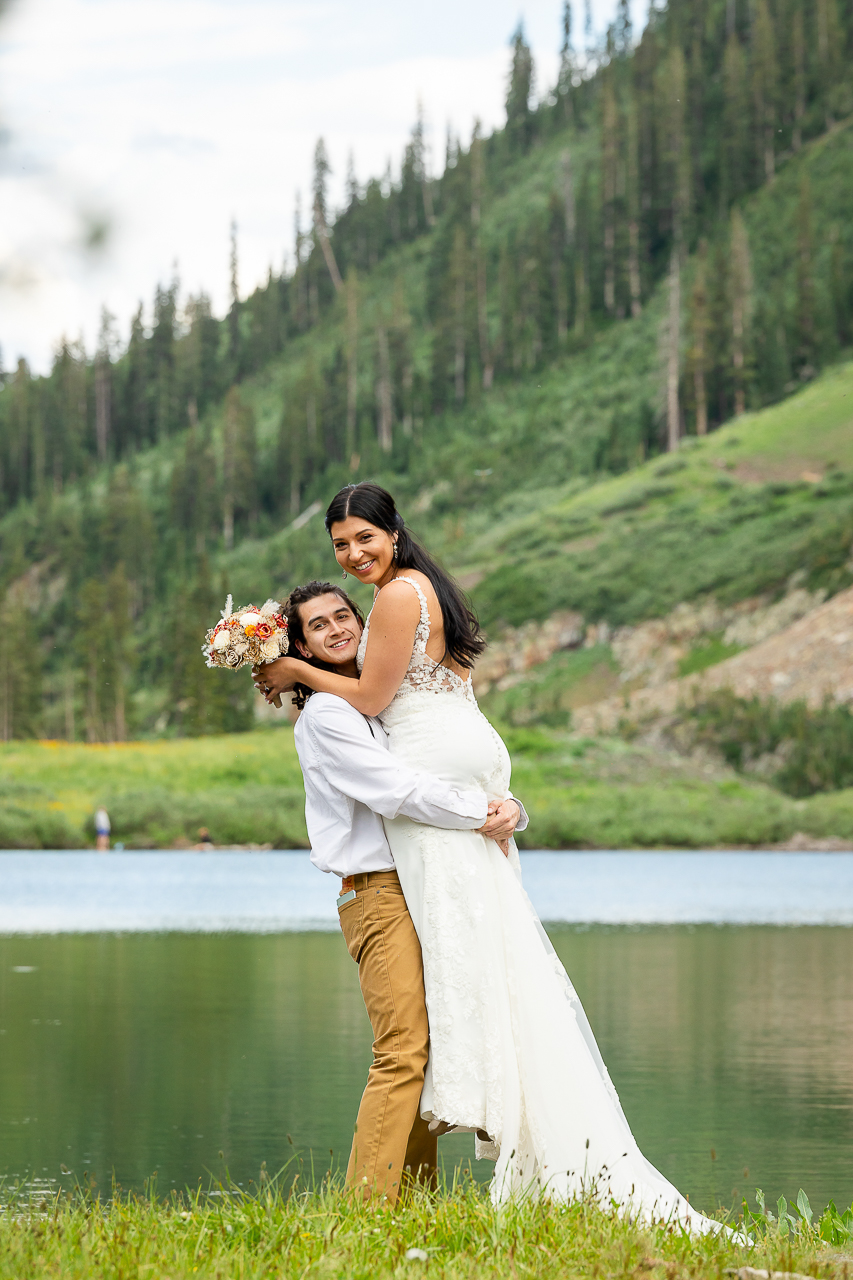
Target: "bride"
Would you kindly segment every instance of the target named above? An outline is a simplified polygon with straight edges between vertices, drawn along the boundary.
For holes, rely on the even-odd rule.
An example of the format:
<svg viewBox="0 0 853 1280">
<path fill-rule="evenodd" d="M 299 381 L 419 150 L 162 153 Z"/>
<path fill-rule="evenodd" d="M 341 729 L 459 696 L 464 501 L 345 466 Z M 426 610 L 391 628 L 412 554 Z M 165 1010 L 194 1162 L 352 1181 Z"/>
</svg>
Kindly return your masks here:
<svg viewBox="0 0 853 1280">
<path fill-rule="evenodd" d="M 614 1201 L 630 1214 L 677 1220 L 698 1232 L 720 1227 L 698 1213 L 642 1155 L 632 1134 L 580 1002 L 522 886 L 518 855 L 513 842 L 507 859 L 495 843 L 472 831 L 444 831 L 401 818 L 384 823 L 406 899 L 422 948 L 432 1051 L 421 1101 L 421 1115 L 442 1128 L 474 1131 L 476 1155 L 496 1160 L 492 1194 L 496 1201 L 533 1190 L 561 1200 L 592 1192 L 604 1205 Z M 357 682 L 288 657 L 263 670 L 270 698 L 297 683 L 340 696 L 366 715 L 379 715 L 394 754 L 458 787 L 477 787 L 498 800 L 508 797 L 511 763 L 504 742 L 478 709 L 471 682 L 471 666 L 486 645 L 458 587 L 409 533 L 389 492 L 365 481 L 340 490 L 328 508 L 325 524 L 343 572 L 374 586 L 374 606 L 360 641 Z"/>
</svg>

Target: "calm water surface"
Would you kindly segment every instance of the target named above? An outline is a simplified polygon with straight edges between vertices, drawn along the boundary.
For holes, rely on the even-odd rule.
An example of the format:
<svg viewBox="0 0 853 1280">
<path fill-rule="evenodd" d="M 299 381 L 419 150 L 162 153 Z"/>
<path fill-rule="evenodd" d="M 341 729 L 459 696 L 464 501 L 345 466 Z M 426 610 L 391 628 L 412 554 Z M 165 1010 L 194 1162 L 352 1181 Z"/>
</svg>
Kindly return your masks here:
<svg viewBox="0 0 853 1280">
<path fill-rule="evenodd" d="M 263 1162 L 276 1170 L 295 1152 L 320 1170 L 345 1157 L 370 1057 L 370 1034 L 353 965 L 337 932 L 240 932 L 233 924 L 234 912 L 256 931 L 265 906 L 232 884 L 234 909 L 219 932 L 80 932 L 71 915 L 35 936 L 8 931 L 18 905 L 17 927 L 39 928 L 37 916 L 57 911 L 54 859 L 81 855 L 1 855 L 0 865 L 0 1097 L 0 1172 L 70 1180 L 86 1175 L 107 1189 L 113 1172 L 123 1186 L 138 1186 L 155 1172 L 162 1190 L 224 1172 L 248 1186 Z M 581 994 L 632 1126 L 645 1153 L 695 1202 L 706 1207 L 759 1185 L 773 1198 L 805 1188 L 815 1203 L 853 1199 L 853 930 L 838 925 L 582 924 L 550 923 L 548 931 Z M 529 863 L 531 892 L 571 909 L 564 862 L 543 854 L 556 869 L 549 882 L 546 863 Z M 575 884 L 587 878 L 586 901 L 614 902 L 612 854 L 600 858 L 597 886 L 592 862 L 574 864 Z M 116 859 L 102 859 L 90 876 L 86 911 L 102 912 L 109 880 L 117 893 L 110 911 L 121 907 Z M 143 904 L 169 899 L 156 879 L 156 857 L 135 890 L 136 929 L 145 929 Z M 650 903 L 662 872 L 655 858 L 714 855 L 640 855 L 632 870 Z M 764 911 L 786 910 L 779 865 L 764 864 Z M 836 860 L 835 916 L 852 906 L 843 860 Z M 442 1139 L 446 1164 L 472 1157 L 469 1137 Z M 813 919 L 822 890 L 813 884 L 804 901 Z M 681 905 L 702 899 L 693 882 L 685 886 Z M 798 862 L 787 861 L 791 879 L 809 877 Z M 205 867 L 206 859 L 185 858 L 182 866 Z M 173 858 L 171 875 L 186 877 Z M 815 861 L 816 880 L 829 873 Z M 715 899 L 712 876 L 704 898 Z"/>
</svg>

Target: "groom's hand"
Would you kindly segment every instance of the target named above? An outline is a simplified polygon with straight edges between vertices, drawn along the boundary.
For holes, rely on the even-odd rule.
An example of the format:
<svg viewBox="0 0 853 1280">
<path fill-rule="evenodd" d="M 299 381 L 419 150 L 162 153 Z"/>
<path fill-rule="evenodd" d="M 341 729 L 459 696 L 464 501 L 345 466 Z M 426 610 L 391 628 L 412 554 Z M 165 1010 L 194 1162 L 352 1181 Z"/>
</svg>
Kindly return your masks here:
<svg viewBox="0 0 853 1280">
<path fill-rule="evenodd" d="M 520 819 L 521 808 L 514 799 L 509 798 L 503 801 L 490 802 L 486 821 L 478 831 L 487 838 L 492 839 L 500 844 L 505 854 L 508 854 L 508 843 Z"/>
</svg>

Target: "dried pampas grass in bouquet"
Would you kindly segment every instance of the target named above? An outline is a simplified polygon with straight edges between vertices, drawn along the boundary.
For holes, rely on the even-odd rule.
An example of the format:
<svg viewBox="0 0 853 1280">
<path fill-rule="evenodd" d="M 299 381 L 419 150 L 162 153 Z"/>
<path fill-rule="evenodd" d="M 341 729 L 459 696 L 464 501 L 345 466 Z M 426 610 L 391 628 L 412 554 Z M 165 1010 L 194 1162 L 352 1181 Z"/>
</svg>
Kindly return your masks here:
<svg viewBox="0 0 853 1280">
<path fill-rule="evenodd" d="M 219 622 L 206 632 L 205 643 L 202 647 L 207 666 L 236 670 L 247 665 L 254 669 L 288 653 L 288 624 L 281 611 L 281 605 L 277 601 L 269 600 L 260 608 L 250 605 L 234 610 L 230 593 Z M 275 696 L 274 705 L 280 708 L 282 704 L 280 696 Z"/>
</svg>

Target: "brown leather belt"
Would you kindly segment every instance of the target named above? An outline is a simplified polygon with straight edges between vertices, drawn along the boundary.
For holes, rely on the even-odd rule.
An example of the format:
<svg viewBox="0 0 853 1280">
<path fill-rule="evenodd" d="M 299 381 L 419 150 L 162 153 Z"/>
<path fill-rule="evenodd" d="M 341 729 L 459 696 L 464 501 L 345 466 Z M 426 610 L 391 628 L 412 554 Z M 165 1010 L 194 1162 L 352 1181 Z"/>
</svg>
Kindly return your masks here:
<svg viewBox="0 0 853 1280">
<path fill-rule="evenodd" d="M 367 888 L 370 884 L 380 880 L 389 881 L 387 880 L 398 881 L 398 876 L 396 870 L 390 868 L 386 870 L 359 874 L 343 877 L 341 883 L 341 894 L 359 890 Z"/>
</svg>

